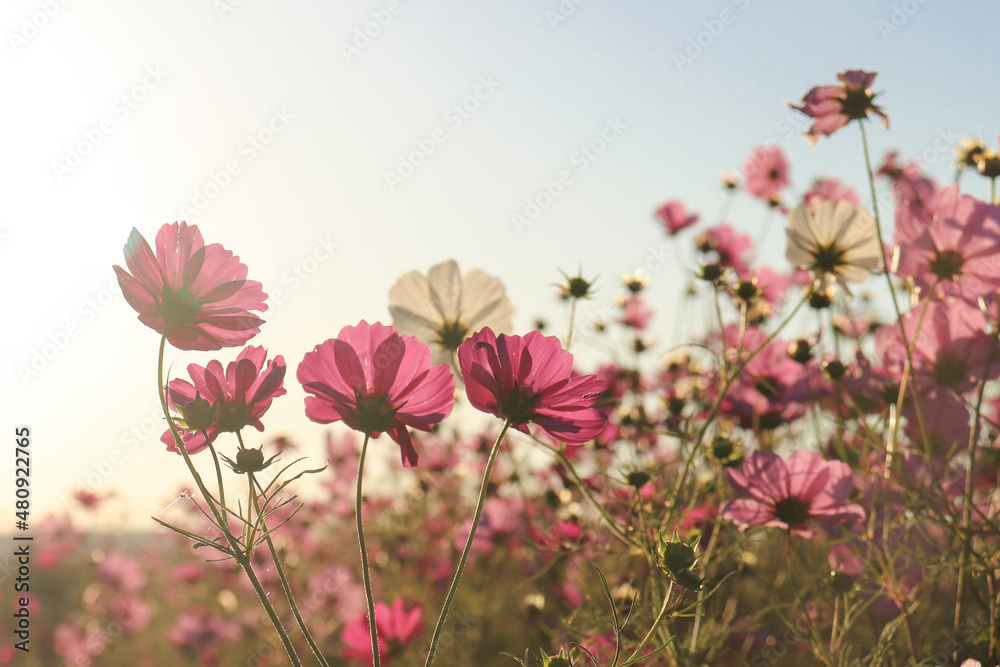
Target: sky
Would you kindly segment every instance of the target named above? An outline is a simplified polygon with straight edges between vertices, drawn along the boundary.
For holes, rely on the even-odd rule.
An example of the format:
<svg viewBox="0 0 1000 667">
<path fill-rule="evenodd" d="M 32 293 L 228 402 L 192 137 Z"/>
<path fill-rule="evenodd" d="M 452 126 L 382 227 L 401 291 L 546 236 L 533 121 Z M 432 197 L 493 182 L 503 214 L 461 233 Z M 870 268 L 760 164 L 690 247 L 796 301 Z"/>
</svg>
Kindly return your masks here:
<svg viewBox="0 0 1000 667">
<path fill-rule="evenodd" d="M 622 274 L 645 268 L 658 348 L 666 349 L 689 316 L 679 306 L 690 268 L 690 237 L 667 240 L 651 212 L 674 197 L 711 222 L 721 207 L 720 173 L 738 170 L 755 146 L 780 144 L 791 164 L 790 203 L 818 176 L 835 176 L 866 193 L 858 132 L 851 127 L 811 147 L 801 136 L 809 121 L 785 105 L 849 68 L 877 71 L 878 101 L 891 117 L 891 128 L 870 125 L 873 160 L 896 149 L 945 182 L 953 177 L 953 145 L 970 134 L 993 144 L 1000 130 L 995 3 L 965 1 L 960 12 L 941 0 L 802 2 L 747 0 L 672 1 L 528 0 L 472 3 L 455 0 L 366 0 L 354 2 L 231 0 L 9 0 L 0 5 L 0 85 L 5 92 L 3 151 L 4 215 L 0 216 L 0 272 L 8 298 L 0 390 L 4 428 L 31 427 L 32 519 L 63 507 L 75 488 L 117 493 L 120 525 L 149 527 L 149 515 L 174 497 L 187 471 L 157 440 L 165 427 L 155 394 L 157 334 L 141 324 L 120 294 L 113 270 L 133 226 L 151 242 L 162 224 L 185 220 L 239 256 L 270 297 L 262 332 L 251 341 L 288 361 L 287 395 L 275 401 L 258 442 L 284 433 L 300 443 L 302 454 L 322 462 L 324 427 L 307 422 L 293 369 L 309 349 L 360 319 L 389 321 L 386 293 L 400 274 L 451 259 L 501 277 L 516 308 L 515 329 L 523 334 L 542 316 L 553 334 L 564 333 L 568 314 L 552 288 L 564 272 L 598 278 L 596 299 L 580 305 L 579 322 L 612 309 Z M 759 203 L 740 198 L 727 216 L 737 229 L 757 236 L 766 211 Z M 784 235 L 778 219 L 757 254 L 761 262 L 784 271 Z M 195 354 L 173 350 L 167 354 L 174 376 L 191 363 L 234 359 L 237 350 Z M 575 349 L 582 364 L 599 362 L 606 350 L 585 340 Z M 986 184 L 965 178 L 967 192 L 984 197 Z M 382 447 L 387 466 L 398 453 Z"/>
</svg>

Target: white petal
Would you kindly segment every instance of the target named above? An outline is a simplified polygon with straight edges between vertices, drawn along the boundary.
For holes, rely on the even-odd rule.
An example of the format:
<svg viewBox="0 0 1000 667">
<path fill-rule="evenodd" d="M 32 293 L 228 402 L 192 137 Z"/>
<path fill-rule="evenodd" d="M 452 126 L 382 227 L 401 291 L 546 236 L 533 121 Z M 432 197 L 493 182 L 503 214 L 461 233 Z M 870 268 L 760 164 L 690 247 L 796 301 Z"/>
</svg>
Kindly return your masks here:
<svg viewBox="0 0 1000 667">
<path fill-rule="evenodd" d="M 451 322 L 457 321 L 459 314 L 459 308 L 462 297 L 462 279 L 458 264 L 455 260 L 448 260 L 432 267 L 428 272 L 429 290 L 429 297 L 432 304 L 444 320 Z"/>
</svg>

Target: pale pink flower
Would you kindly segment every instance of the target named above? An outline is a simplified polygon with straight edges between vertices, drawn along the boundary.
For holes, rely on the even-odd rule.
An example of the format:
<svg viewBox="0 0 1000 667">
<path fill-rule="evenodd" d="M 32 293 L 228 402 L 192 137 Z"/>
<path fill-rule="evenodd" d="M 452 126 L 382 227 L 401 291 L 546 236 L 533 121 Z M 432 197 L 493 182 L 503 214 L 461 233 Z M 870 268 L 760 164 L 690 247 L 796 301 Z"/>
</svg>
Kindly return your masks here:
<svg viewBox="0 0 1000 667">
<path fill-rule="evenodd" d="M 605 389 L 605 385 L 595 374 L 579 377 L 573 374 L 573 356 L 562 347 L 558 338 L 544 336 L 535 330 L 524 336 L 495 335 L 488 327 L 471 337 L 459 348 L 458 357 L 469 401 L 475 408 L 511 422 L 514 428 L 529 434 L 528 424 L 533 423 L 552 438 L 570 445 L 578 445 L 592 440 L 604 427 L 606 416 L 592 406 Z"/>
<path fill-rule="evenodd" d="M 376 437 L 385 432 L 400 445 L 403 464 L 407 467 L 416 466 L 418 458 L 407 427 L 428 431 L 450 414 L 454 403 L 454 380 L 447 364 L 432 366 L 430 348 L 416 338 L 398 334 L 394 328 L 378 323 L 370 324 L 363 320 L 357 326 L 344 326 L 336 338 L 328 339 L 306 354 L 297 371 L 297 378 L 309 395 L 305 399 L 307 417 L 317 423 L 343 422 L 352 429 Z"/>
<path fill-rule="evenodd" d="M 131 274 L 118 266 L 113 267 L 126 300 L 139 314 L 139 320 L 159 333 L 165 334 L 172 345 L 183 350 L 212 350 L 242 345 L 259 332 L 263 321 L 249 312 L 266 310 L 265 295 L 259 282 L 247 280 L 247 267 L 220 244 L 205 245 L 198 227 L 183 222 L 163 225 L 156 236 L 156 255 L 141 235 L 134 227 L 124 250 L 126 263 Z"/>
<path fill-rule="evenodd" d="M 642 297 L 637 294 L 631 294 L 624 303 L 622 309 L 622 314 L 619 322 L 624 325 L 640 331 L 644 330 L 648 324 L 654 313 L 646 304 Z"/>
<path fill-rule="evenodd" d="M 746 179 L 744 187 L 750 194 L 762 199 L 777 199 L 788 184 L 788 163 L 780 147 L 767 148 L 763 146 L 754 147 L 752 155 L 741 167 Z"/>
<path fill-rule="evenodd" d="M 886 128 L 889 124 L 889 120 L 885 113 L 872 102 L 877 94 L 870 90 L 877 73 L 858 70 L 851 70 L 837 75 L 842 84 L 815 87 L 806 94 L 800 106 L 789 105 L 793 108 L 814 119 L 814 123 L 805 134 L 806 138 L 810 143 L 815 144 L 819 137 L 828 135 L 845 126 L 852 120 L 867 119 L 869 111 L 879 116 Z"/>
<path fill-rule="evenodd" d="M 188 366 L 188 372 L 192 380 L 174 379 L 168 385 L 168 401 L 173 410 L 179 413 L 178 423 L 187 453 L 193 454 L 203 450 L 222 432 L 238 432 L 246 426 L 252 426 L 259 431 L 265 430 L 261 418 L 269 408 L 273 399 L 287 393 L 282 384 L 286 369 L 284 358 L 280 355 L 266 362 L 266 350 L 259 346 L 247 346 L 224 370 L 220 361 L 212 360 L 204 367 L 193 363 Z M 179 453 L 171 431 L 167 429 L 160 438 L 169 451 Z"/>
<path fill-rule="evenodd" d="M 928 291 L 936 285 L 935 296 L 943 295 L 956 296 L 972 301 L 1000 290 L 1000 209 L 959 192 L 955 184 L 936 193 L 925 206 L 915 202 L 901 202 L 896 208 L 895 218 L 896 224 L 895 242 L 900 248 L 897 274 L 905 278 L 912 278 L 917 287 Z"/>
<path fill-rule="evenodd" d="M 655 216 L 669 235 L 674 236 L 682 230 L 697 223 L 699 219 L 698 214 L 688 214 L 682 201 L 676 200 L 669 200 L 655 211 Z"/>
<path fill-rule="evenodd" d="M 861 506 L 848 502 L 853 486 L 852 472 L 846 464 L 838 461 L 827 461 L 817 452 L 805 450 L 794 451 L 786 461 L 772 451 L 757 450 L 745 459 L 742 472 L 728 467 L 725 472 L 726 478 L 741 497 L 726 503 L 722 511 L 723 516 L 732 520 L 742 529 L 753 526 L 781 527 L 807 538 L 816 537 L 815 525 L 830 526 L 864 520 L 866 515 Z"/>
<path fill-rule="evenodd" d="M 880 268 L 884 262 L 883 251 L 878 241 L 876 223 L 872 215 L 864 209 L 856 208 L 847 201 L 822 200 L 813 212 L 807 203 L 802 203 L 789 214 L 787 225 L 786 258 L 793 266 L 811 271 L 817 285 L 824 285 L 827 280 L 834 279 L 847 291 L 847 281 L 858 283 L 864 282 L 871 271 Z"/>
<path fill-rule="evenodd" d="M 396 598 L 391 607 L 382 602 L 375 603 L 375 612 L 377 636 L 381 661 L 387 663 L 396 657 L 420 636 L 423 626 L 422 608 L 418 605 L 407 609 L 403 600 Z M 363 613 L 345 624 L 342 636 L 345 648 L 342 654 L 344 658 L 357 660 L 365 664 L 374 664 L 371 637 L 371 629 L 367 613 Z"/>
<path fill-rule="evenodd" d="M 815 212 L 821 202 L 825 200 L 836 201 L 845 201 L 849 203 L 855 208 L 861 208 L 860 198 L 855 190 L 849 186 L 834 178 L 824 178 L 815 180 L 812 187 L 802 196 L 811 210 Z"/>
<path fill-rule="evenodd" d="M 141 590 L 146 585 L 146 575 L 140 561 L 127 556 L 116 550 L 112 550 L 107 553 L 104 558 L 97 566 L 97 572 L 101 581 L 125 593 L 134 594 Z"/>
</svg>

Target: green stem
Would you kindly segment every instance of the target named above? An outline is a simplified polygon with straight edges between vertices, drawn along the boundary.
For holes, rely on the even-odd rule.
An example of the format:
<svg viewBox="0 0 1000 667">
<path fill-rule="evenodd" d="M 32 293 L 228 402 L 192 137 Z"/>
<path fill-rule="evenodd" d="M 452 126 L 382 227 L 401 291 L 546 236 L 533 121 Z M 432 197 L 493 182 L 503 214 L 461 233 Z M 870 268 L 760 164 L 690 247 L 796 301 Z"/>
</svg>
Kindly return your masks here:
<svg viewBox="0 0 1000 667">
<path fill-rule="evenodd" d="M 368 446 L 370 439 L 370 433 L 366 433 L 361 452 L 359 464 L 356 494 L 356 519 L 361 555 L 363 579 L 366 597 L 373 655 L 373 667 L 380 667 L 380 653 L 377 641 L 377 625 L 375 613 L 375 606 L 372 592 L 367 551 L 363 530 L 362 513 L 362 486 L 364 465 Z"/>
<path fill-rule="evenodd" d="M 625 663 L 631 663 L 636 659 L 648 643 L 659 626 L 667 612 L 668 604 L 675 583 L 671 581 L 658 614 L 648 632 Z"/>
<path fill-rule="evenodd" d="M 317 659 L 323 667 L 329 667 L 329 663 L 325 659 L 320 649 L 313 638 L 299 611 L 288 581 L 282 567 L 271 537 L 269 533 L 266 533 L 266 541 L 273 561 L 291 610 L 302 633 Z"/>
<path fill-rule="evenodd" d="M 570 310 L 568 330 L 565 347 L 568 351 L 570 349 L 574 332 L 576 308 L 578 299 L 575 297 L 571 297 L 571 306 Z"/>
<path fill-rule="evenodd" d="M 484 474 L 481 490 L 469 535 L 434 631 L 425 663 L 425 667 L 430 667 L 433 662 L 444 626 L 470 553 L 478 525 L 480 521 L 487 494 L 489 482 L 494 464 L 504 437 L 511 424 L 511 420 L 507 419 L 504 424 L 496 441 L 491 450 Z"/>
<path fill-rule="evenodd" d="M 213 444 L 209 438 L 206 430 L 203 430 L 202 433 L 204 437 L 212 456 L 217 476 L 217 480 L 219 491 L 219 503 L 225 515 L 227 513 L 225 499 L 225 494 L 221 468 L 217 454 Z"/>
<path fill-rule="evenodd" d="M 223 533 L 236 555 L 236 559 L 248 577 L 260 601 L 279 636 L 293 666 L 301 667 L 301 663 L 287 633 L 269 600 L 268 596 L 252 568 L 250 555 L 233 535 L 228 525 L 228 518 L 223 515 L 213 501 L 212 497 L 195 467 L 173 420 L 170 415 L 166 397 L 166 388 L 163 381 L 163 366 L 166 338 L 166 334 L 162 334 L 158 358 L 158 386 L 157 391 L 163 412 L 178 450 L 181 454 L 200 491 L 204 496 L 217 522 L 217 526 Z"/>
</svg>

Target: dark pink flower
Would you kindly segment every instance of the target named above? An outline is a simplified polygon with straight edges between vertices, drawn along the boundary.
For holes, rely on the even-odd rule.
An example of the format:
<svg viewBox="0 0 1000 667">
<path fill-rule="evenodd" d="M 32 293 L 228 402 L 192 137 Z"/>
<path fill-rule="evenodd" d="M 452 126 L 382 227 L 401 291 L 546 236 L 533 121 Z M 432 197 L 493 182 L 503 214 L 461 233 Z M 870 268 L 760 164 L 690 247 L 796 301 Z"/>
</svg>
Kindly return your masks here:
<svg viewBox="0 0 1000 667">
<path fill-rule="evenodd" d="M 745 459 L 742 472 L 728 467 L 725 472 L 726 478 L 741 497 L 726 503 L 722 510 L 723 516 L 732 520 L 742 529 L 752 526 L 782 527 L 808 538 L 816 536 L 813 524 L 828 526 L 864 520 L 866 515 L 860 505 L 847 502 L 853 488 L 852 472 L 847 465 L 838 461 L 827 461 L 817 452 L 805 450 L 794 451 L 786 461 L 772 451 L 757 450 Z"/>
<path fill-rule="evenodd" d="M 403 600 L 397 598 L 390 607 L 381 601 L 375 604 L 375 612 L 377 636 L 381 661 L 387 662 L 398 656 L 406 647 L 417 639 L 423 630 L 422 608 L 418 605 L 406 610 Z M 343 658 L 358 660 L 366 664 L 373 664 L 373 654 L 371 638 L 371 630 L 367 613 L 362 613 L 345 624 L 342 637 L 345 646 Z"/>
<path fill-rule="evenodd" d="M 926 202 L 906 201 L 897 205 L 895 216 L 896 225 L 895 242 L 900 248 L 897 274 L 905 278 L 912 278 L 918 287 L 928 291 L 936 284 L 938 293 L 974 301 L 979 297 L 990 295 L 1000 290 L 1000 208 L 986 204 L 970 196 L 959 194 L 958 185 L 953 185 L 938 192 Z"/>
<path fill-rule="evenodd" d="M 715 252 L 717 256 L 717 262 L 722 268 L 730 267 L 741 270 L 747 267 L 747 257 L 753 246 L 753 240 L 749 235 L 738 232 L 727 223 L 722 223 L 705 231 L 697 237 L 695 242 L 699 252 Z"/>
<path fill-rule="evenodd" d="M 790 105 L 816 121 L 805 134 L 806 139 L 814 145 L 820 136 L 828 135 L 845 126 L 852 120 L 867 119 L 869 110 L 879 116 L 886 128 L 889 124 L 889 120 L 885 113 L 872 102 L 877 94 L 869 89 L 878 73 L 853 70 L 836 75 L 842 84 L 815 87 L 806 94 L 800 106 Z"/>
<path fill-rule="evenodd" d="M 674 236 L 683 229 L 693 225 L 697 223 L 700 217 L 696 214 L 688 214 L 686 211 L 682 202 L 678 200 L 670 200 L 655 211 L 655 215 L 669 235 Z"/>
<path fill-rule="evenodd" d="M 634 328 L 639 332 L 645 329 L 653 315 L 653 311 L 648 307 L 642 297 L 636 294 L 632 294 L 625 302 L 622 309 L 622 315 L 619 321 L 623 325 Z"/>
<path fill-rule="evenodd" d="M 297 371 L 297 378 L 309 395 L 305 400 L 307 417 L 318 424 L 341 421 L 354 430 L 376 437 L 385 432 L 400 445 L 403 464 L 408 467 L 416 466 L 418 458 L 407 427 L 428 431 L 450 414 L 454 403 L 454 383 L 451 371 L 447 363 L 431 367 L 431 350 L 416 338 L 399 334 L 394 328 L 378 323 L 370 324 L 363 320 L 356 326 L 345 326 L 336 337 L 325 341 L 306 354 Z"/>
<path fill-rule="evenodd" d="M 573 356 L 562 347 L 558 338 L 544 336 L 535 330 L 523 337 L 501 334 L 498 338 L 488 327 L 464 341 L 458 352 L 460 366 L 470 403 L 477 409 L 511 421 L 514 428 L 529 434 L 528 424 L 533 423 L 552 438 L 570 445 L 578 445 L 592 440 L 603 428 L 607 417 L 592 406 L 607 386 L 595 375 L 573 376 Z"/>
<path fill-rule="evenodd" d="M 762 199 L 777 199 L 782 191 L 788 184 L 788 164 L 780 147 L 768 148 L 759 145 L 754 150 L 751 156 L 742 166 L 742 170 L 746 178 L 745 188 L 750 194 Z"/>
<path fill-rule="evenodd" d="M 263 320 L 248 311 L 266 311 L 265 295 L 259 282 L 247 280 L 247 267 L 220 244 L 205 245 L 198 227 L 176 222 L 162 226 L 156 236 L 156 255 L 145 240 L 134 227 L 124 250 L 129 273 L 119 266 L 113 266 L 126 300 L 139 314 L 139 320 L 159 333 L 165 334 L 172 345 L 182 350 L 212 350 L 242 345 L 259 332 Z"/>
<path fill-rule="evenodd" d="M 188 371 L 193 383 L 180 379 L 172 380 L 168 386 L 168 400 L 173 409 L 179 413 L 178 425 L 182 431 L 185 447 L 189 454 L 200 452 L 222 432 L 237 432 L 249 425 L 263 432 L 264 427 L 260 419 L 270 406 L 273 399 L 286 393 L 283 383 L 286 367 L 281 354 L 265 364 L 266 350 L 259 346 L 248 346 L 223 370 L 221 362 L 212 359 L 206 367 L 190 363 Z M 167 429 L 161 437 L 168 450 L 178 452 L 171 432 Z M 210 440 L 205 441 L 205 432 Z"/>
</svg>

